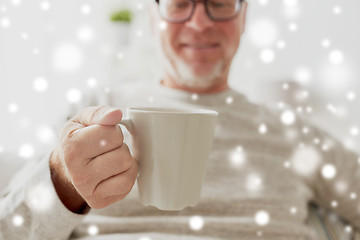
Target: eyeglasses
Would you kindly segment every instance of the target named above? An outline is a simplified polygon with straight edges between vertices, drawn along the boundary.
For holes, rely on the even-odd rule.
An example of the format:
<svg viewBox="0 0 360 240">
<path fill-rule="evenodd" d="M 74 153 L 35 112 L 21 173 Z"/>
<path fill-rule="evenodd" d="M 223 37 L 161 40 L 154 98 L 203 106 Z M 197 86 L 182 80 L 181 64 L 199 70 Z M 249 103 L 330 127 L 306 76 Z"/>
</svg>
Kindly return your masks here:
<svg viewBox="0 0 360 240">
<path fill-rule="evenodd" d="M 244 0 L 155 0 L 158 4 L 161 17 L 165 19 L 166 21 L 176 23 L 181 23 L 190 20 L 195 10 L 196 2 L 204 2 L 206 12 L 209 18 L 214 21 L 228 21 L 235 18 L 239 14 L 241 7 L 241 2 Z"/>
</svg>

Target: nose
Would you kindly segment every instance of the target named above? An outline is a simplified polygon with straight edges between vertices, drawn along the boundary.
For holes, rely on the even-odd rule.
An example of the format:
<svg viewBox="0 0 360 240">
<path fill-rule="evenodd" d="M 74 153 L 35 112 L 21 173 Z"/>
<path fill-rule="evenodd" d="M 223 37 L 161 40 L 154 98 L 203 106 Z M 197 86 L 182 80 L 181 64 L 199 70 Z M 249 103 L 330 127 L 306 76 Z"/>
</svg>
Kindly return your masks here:
<svg viewBox="0 0 360 240">
<path fill-rule="evenodd" d="M 190 20 L 186 22 L 186 26 L 200 32 L 205 30 L 213 25 L 214 23 L 209 17 L 206 12 L 205 3 L 203 2 L 196 2 L 195 8 L 192 16 Z"/>
</svg>

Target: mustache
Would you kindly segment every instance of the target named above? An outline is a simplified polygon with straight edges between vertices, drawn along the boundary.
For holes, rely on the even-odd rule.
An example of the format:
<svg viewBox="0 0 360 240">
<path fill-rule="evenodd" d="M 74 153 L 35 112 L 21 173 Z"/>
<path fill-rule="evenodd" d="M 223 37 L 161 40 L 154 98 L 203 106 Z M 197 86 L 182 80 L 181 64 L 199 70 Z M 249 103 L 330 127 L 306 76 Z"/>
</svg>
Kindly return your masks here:
<svg viewBox="0 0 360 240">
<path fill-rule="evenodd" d="M 185 31 L 183 32 L 182 32 L 180 36 L 182 36 L 177 40 L 187 42 L 219 42 L 221 38 L 220 39 L 221 34 L 218 33 L 213 31 L 207 31 L 199 33 L 198 32 L 190 31 Z"/>
</svg>

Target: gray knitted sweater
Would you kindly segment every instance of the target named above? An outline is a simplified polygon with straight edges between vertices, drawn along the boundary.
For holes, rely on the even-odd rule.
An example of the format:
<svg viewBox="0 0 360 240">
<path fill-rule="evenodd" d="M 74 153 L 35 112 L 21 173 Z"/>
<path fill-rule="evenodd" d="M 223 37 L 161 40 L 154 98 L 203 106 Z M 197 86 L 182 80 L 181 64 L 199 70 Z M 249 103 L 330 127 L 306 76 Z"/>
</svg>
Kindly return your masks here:
<svg viewBox="0 0 360 240">
<path fill-rule="evenodd" d="M 188 207 L 180 211 L 162 211 L 150 206 L 144 207 L 137 201 L 137 184 L 125 199 L 102 210 L 92 210 L 86 215 L 77 215 L 67 210 L 58 198 L 51 182 L 48 164 L 49 155 L 38 161 L 34 161 L 16 175 L 0 197 L 0 239 L 125 239 L 129 240 L 170 239 L 204 240 L 217 239 L 272 239 L 276 240 L 317 239 L 312 230 L 307 226 L 308 204 L 314 202 L 324 207 L 332 209 L 355 228 L 360 228 L 360 213 L 358 197 L 360 193 L 360 167 L 357 155 L 345 148 L 333 138 L 317 128 L 307 123 L 285 106 L 272 110 L 252 103 L 243 95 L 233 90 L 229 90 L 216 94 L 196 95 L 159 86 L 124 86 L 112 87 L 102 102 L 125 111 L 126 107 L 139 107 L 152 106 L 213 109 L 220 112 L 212 151 L 208 164 L 200 201 L 196 207 Z M 125 141 L 131 146 L 130 136 L 125 132 Z"/>
</svg>

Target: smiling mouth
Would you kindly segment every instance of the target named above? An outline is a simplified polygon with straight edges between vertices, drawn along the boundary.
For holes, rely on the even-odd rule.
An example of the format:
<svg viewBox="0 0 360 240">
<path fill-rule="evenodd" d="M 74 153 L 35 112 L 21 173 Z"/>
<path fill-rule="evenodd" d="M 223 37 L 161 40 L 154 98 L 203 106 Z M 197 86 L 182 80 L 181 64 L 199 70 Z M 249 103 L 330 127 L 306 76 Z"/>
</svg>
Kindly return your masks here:
<svg viewBox="0 0 360 240">
<path fill-rule="evenodd" d="M 181 45 L 182 47 L 196 50 L 202 50 L 213 49 L 218 47 L 221 45 L 218 43 L 201 43 L 197 44 L 183 44 Z"/>
</svg>

